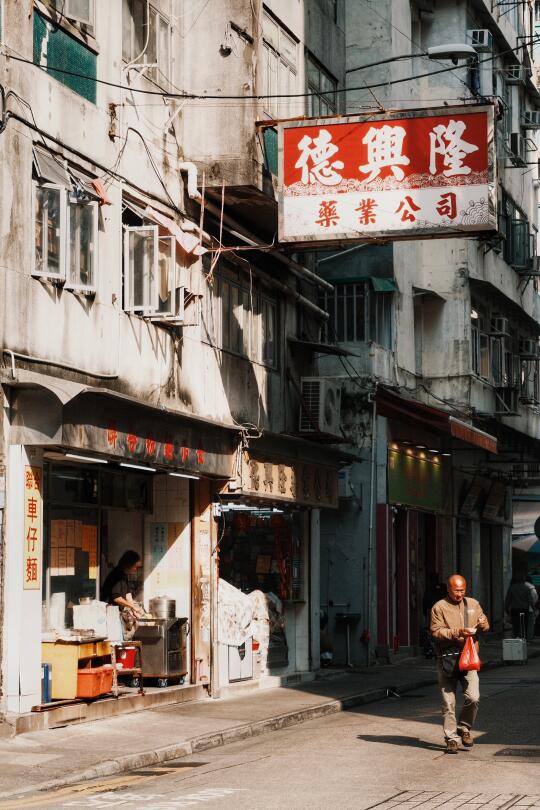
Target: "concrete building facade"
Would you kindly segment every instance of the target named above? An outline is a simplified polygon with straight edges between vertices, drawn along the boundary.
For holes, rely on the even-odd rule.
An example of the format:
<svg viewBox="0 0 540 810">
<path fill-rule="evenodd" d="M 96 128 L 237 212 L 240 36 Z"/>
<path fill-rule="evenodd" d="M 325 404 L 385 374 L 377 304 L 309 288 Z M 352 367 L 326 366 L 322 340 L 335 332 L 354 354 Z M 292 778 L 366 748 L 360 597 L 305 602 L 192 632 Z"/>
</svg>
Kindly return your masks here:
<svg viewBox="0 0 540 810">
<path fill-rule="evenodd" d="M 319 257 L 318 270 L 338 285 L 332 304 L 337 325 L 347 295 L 366 301 L 378 320 L 349 334 L 337 326 L 334 340 L 352 353 L 347 359 L 323 358 L 319 371 L 343 382 L 343 429 L 359 451 L 360 463 L 352 465 L 348 492 L 337 520 L 322 520 L 322 603 L 327 611 L 336 660 L 346 660 L 346 612 L 360 614 L 349 627 L 352 663 L 364 663 L 376 654 L 386 658 L 418 646 L 426 619 L 422 600 L 433 574 L 445 577 L 457 569 L 466 575 L 471 592 L 482 601 L 496 630 L 502 630 L 504 615 L 502 602 L 511 574 L 512 490 L 528 478 L 527 466 L 538 454 L 538 279 L 537 248 L 538 214 L 537 145 L 538 92 L 533 64 L 533 8 L 527 3 L 495 8 L 484 2 L 373 2 L 347 3 L 347 113 L 366 112 L 367 108 L 390 110 L 443 105 L 493 103 L 496 111 L 499 228 L 493 238 L 397 242 L 382 246 L 364 246 Z M 442 464 L 438 502 L 406 491 L 401 465 L 405 453 L 413 457 L 409 477 L 412 481 L 431 450 Z M 427 59 L 427 48 L 448 43 L 473 43 L 478 59 L 454 65 Z M 438 413 L 470 425 L 483 433 L 434 428 Z M 391 279 L 395 291 L 380 292 L 375 279 Z M 498 454 L 489 451 L 483 432 L 498 439 Z M 376 61 L 390 62 L 362 70 L 361 66 Z"/>
<path fill-rule="evenodd" d="M 144 564 L 133 590 L 147 608 L 151 598 L 165 595 L 176 600 L 176 615 L 191 620 L 183 677 L 198 697 L 204 687 L 215 692 L 233 681 L 307 675 L 319 661 L 319 519 L 325 507 L 336 508 L 338 453 L 298 435 L 300 376 L 313 369 L 313 355 L 294 342 L 307 330 L 316 332 L 327 314 L 319 307 L 317 291 L 330 286 L 273 245 L 276 219 L 272 142 L 255 123 L 286 113 L 281 104 L 257 102 L 256 95 L 301 94 L 306 84 L 320 89 L 321 108 L 328 103 L 325 81 L 345 82 L 343 10 L 337 3 L 226 2 L 211 8 L 175 0 L 122 0 L 108 5 L 37 0 L 22 9 L 15 3 L 3 4 L 0 79 L 2 90 L 0 331 L 3 403 L 0 455 L 2 638 L 1 712 L 19 716 L 41 701 L 42 644 L 71 633 L 79 599 L 98 597 L 103 578 L 126 550 L 135 549 Z M 305 98 L 288 99 L 286 115 L 304 111 Z M 246 609 L 244 592 L 260 594 Z M 250 611 L 249 633 L 238 617 Z"/>
</svg>

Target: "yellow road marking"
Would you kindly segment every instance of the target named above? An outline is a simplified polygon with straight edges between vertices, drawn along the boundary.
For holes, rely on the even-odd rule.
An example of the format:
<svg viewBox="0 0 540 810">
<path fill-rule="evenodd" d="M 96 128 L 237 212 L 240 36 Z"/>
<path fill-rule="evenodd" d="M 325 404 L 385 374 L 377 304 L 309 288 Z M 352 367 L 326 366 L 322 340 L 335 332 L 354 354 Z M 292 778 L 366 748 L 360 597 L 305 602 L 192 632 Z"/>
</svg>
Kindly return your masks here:
<svg viewBox="0 0 540 810">
<path fill-rule="evenodd" d="M 58 799 L 65 799 L 82 794 L 89 795 L 101 792 L 106 792 L 112 789 L 118 789 L 154 779 L 163 775 L 182 772 L 186 770 L 191 770 L 194 766 L 187 765 L 180 768 L 170 768 L 162 767 L 152 768 L 155 773 L 151 775 L 145 775 L 129 774 L 91 784 L 86 783 L 70 786 L 53 791 L 48 794 L 36 795 L 7 802 L 0 805 L 0 810 L 8 810 L 15 808 L 38 807 L 58 803 Z"/>
</svg>

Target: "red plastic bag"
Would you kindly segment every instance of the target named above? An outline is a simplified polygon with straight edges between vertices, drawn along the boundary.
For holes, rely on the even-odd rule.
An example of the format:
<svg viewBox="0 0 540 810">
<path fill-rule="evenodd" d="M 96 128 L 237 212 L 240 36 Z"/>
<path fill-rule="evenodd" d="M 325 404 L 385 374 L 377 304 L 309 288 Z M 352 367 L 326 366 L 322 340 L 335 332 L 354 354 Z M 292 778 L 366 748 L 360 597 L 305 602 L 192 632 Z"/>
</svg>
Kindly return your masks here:
<svg viewBox="0 0 540 810">
<path fill-rule="evenodd" d="M 481 662 L 472 637 L 470 636 L 467 638 L 459 659 L 459 670 L 464 672 L 471 671 L 479 671 L 481 667 Z"/>
</svg>

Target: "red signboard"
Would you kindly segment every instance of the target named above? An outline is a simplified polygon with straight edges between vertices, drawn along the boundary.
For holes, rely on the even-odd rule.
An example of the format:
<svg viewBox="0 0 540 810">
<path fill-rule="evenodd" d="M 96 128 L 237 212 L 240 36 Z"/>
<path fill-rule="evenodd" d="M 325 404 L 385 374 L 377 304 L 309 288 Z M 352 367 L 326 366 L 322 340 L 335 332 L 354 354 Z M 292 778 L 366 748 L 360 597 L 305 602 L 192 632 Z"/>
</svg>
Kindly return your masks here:
<svg viewBox="0 0 540 810">
<path fill-rule="evenodd" d="M 361 116 L 311 122 L 290 122 L 280 126 L 280 240 L 286 242 L 340 241 L 345 240 L 363 241 L 388 235 L 403 238 L 426 235 L 452 235 L 496 229 L 496 213 L 493 138 L 493 107 L 469 107 L 442 110 L 408 111 L 371 117 Z"/>
</svg>

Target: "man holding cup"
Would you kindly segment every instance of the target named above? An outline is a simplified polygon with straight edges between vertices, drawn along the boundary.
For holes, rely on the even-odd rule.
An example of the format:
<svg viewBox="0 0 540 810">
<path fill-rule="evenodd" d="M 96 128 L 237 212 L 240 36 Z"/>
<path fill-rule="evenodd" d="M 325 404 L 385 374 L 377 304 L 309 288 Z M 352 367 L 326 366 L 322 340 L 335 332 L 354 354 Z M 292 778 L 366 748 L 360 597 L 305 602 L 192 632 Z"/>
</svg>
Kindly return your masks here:
<svg viewBox="0 0 540 810">
<path fill-rule="evenodd" d="M 432 636 L 436 639 L 438 651 L 437 659 L 438 681 L 441 696 L 444 732 L 446 744 L 446 753 L 457 754 L 460 738 L 465 749 L 470 749 L 473 745 L 471 730 L 476 717 L 480 696 L 478 671 L 461 672 L 458 666 L 459 656 L 467 638 L 489 630 L 489 623 L 477 599 L 465 598 L 466 590 L 466 581 L 462 575 L 454 574 L 447 579 L 447 596 L 432 607 L 430 628 Z M 462 686 L 464 702 L 458 721 L 456 719 L 456 694 L 458 682 Z"/>
</svg>

